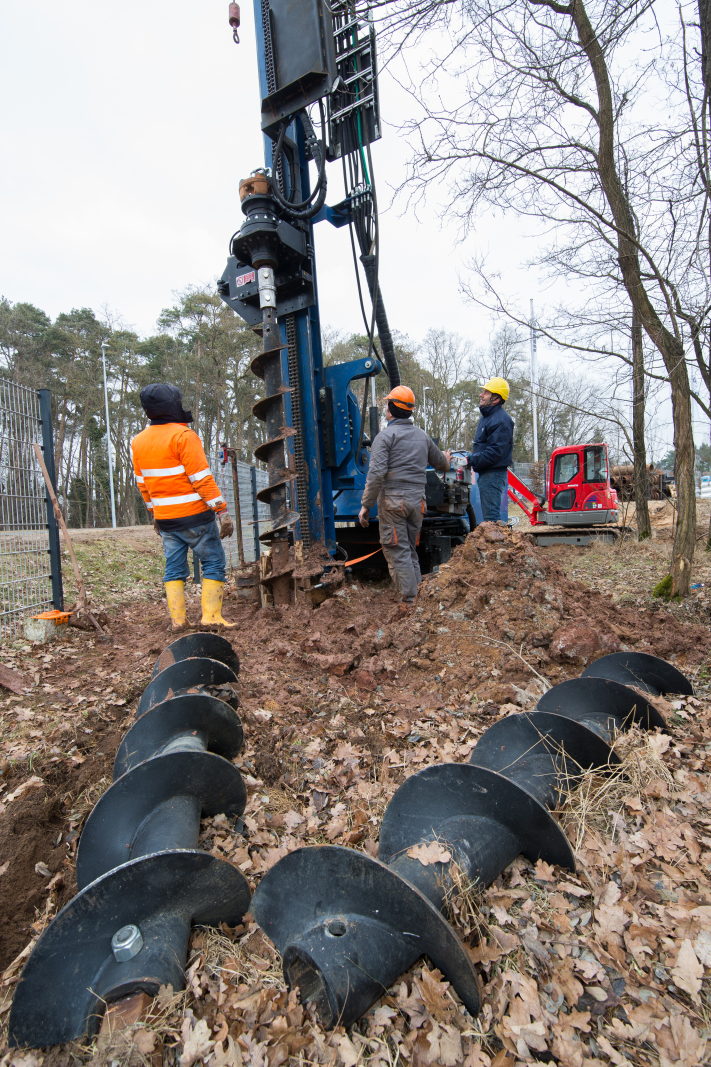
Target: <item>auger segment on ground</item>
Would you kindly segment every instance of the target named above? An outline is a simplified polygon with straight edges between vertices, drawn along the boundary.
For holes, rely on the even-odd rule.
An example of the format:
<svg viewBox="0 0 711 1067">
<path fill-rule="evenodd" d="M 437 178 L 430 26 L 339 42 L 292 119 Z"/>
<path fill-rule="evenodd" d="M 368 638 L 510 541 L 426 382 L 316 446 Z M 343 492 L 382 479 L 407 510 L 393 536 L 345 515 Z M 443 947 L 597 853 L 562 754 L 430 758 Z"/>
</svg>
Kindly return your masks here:
<svg viewBox="0 0 711 1067">
<path fill-rule="evenodd" d="M 182 989 L 189 936 L 193 924 L 238 924 L 249 907 L 250 891 L 244 876 L 232 864 L 197 849 L 201 816 L 222 813 L 239 817 L 245 809 L 246 793 L 242 777 L 230 761 L 241 751 L 243 728 L 233 707 L 205 691 L 222 668 L 234 682 L 239 665 L 228 641 L 214 634 L 191 634 L 177 639 L 159 658 L 151 685 L 155 694 L 168 676 L 190 679 L 190 689 L 148 706 L 120 744 L 114 768 L 114 784 L 98 801 L 82 831 L 77 857 L 78 895 L 60 912 L 39 939 L 23 971 L 13 1000 L 9 1028 L 10 1044 L 40 1047 L 64 1042 L 97 1032 L 106 1005 L 141 991 L 154 996 L 162 984 Z M 200 658 L 202 650 L 222 659 Z"/>
<path fill-rule="evenodd" d="M 614 766 L 620 762 L 611 745 L 617 733 L 636 723 L 643 729 L 665 728 L 664 717 L 635 690 L 605 677 L 604 671 L 619 667 L 598 660 L 601 677 L 583 676 L 550 689 L 532 712 L 501 718 L 480 737 L 467 764 L 441 764 L 425 768 L 407 779 L 394 795 L 382 818 L 378 860 L 339 846 L 300 849 L 281 860 L 261 879 L 249 910 L 281 953 L 288 985 L 299 989 L 302 1002 L 313 1002 L 325 1027 L 351 1024 L 421 956 L 426 954 L 447 978 L 472 1015 L 479 1010 L 478 980 L 467 951 L 445 920 L 447 900 L 462 880 L 485 888 L 521 853 L 533 863 L 541 859 L 572 871 L 576 864 L 571 844 L 551 813 L 580 774 L 589 768 Z M 636 687 L 649 678 L 649 688 L 665 678 L 666 691 L 689 691 L 688 679 L 663 661 L 647 656 L 632 665 Z"/>
</svg>

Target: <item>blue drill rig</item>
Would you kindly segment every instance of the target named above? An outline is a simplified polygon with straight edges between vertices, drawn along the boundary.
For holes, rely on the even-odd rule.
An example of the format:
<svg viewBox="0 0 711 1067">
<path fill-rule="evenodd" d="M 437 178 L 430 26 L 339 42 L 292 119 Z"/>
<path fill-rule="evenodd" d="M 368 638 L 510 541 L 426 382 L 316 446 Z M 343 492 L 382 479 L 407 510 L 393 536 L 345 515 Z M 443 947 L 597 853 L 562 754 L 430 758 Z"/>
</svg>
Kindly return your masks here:
<svg viewBox="0 0 711 1067">
<path fill-rule="evenodd" d="M 261 538 L 271 543 L 271 572 L 261 579 L 271 587 L 275 605 L 289 603 L 295 576 L 312 585 L 335 558 L 346 561 L 378 549 L 377 525 L 362 529 L 356 521 L 369 464 L 370 446 L 380 427 L 374 377 L 385 371 L 391 388 L 400 384 L 400 374 L 379 284 L 379 227 L 370 144 L 381 137 L 374 26 L 367 13 L 348 0 L 254 0 L 265 163 L 239 184 L 244 222 L 230 240 L 230 255 L 218 289 L 223 300 L 263 337 L 263 351 L 252 361 L 253 372 L 265 382 L 265 396 L 253 407 L 254 414 L 266 423 L 266 439 L 254 452 L 268 466 L 269 484 L 259 495 L 271 511 L 271 530 Z M 325 368 L 322 354 L 313 228 L 319 222 L 348 228 L 368 346 L 365 357 Z M 421 566 L 425 573 L 447 560 L 468 529 L 462 518 L 470 510 L 468 470 L 460 468 L 443 476 L 428 470 L 427 509 L 420 544 Z M 326 205 L 328 163 L 341 162 L 346 196 L 334 207 Z M 230 21 L 237 41 L 239 7 L 230 3 Z M 366 283 L 370 309 L 366 311 L 361 271 Z M 315 163 L 316 179 L 311 188 L 309 162 Z M 304 549 L 295 562 L 293 547 L 296 541 Z M 355 382 L 363 382 L 362 400 L 355 392 Z"/>
</svg>

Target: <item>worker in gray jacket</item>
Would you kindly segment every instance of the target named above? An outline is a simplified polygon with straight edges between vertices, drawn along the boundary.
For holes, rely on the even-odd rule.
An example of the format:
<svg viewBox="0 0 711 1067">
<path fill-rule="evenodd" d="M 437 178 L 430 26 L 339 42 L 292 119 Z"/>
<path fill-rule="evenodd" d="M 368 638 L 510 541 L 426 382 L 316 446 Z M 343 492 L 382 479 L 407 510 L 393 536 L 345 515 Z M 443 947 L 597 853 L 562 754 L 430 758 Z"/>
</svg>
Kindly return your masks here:
<svg viewBox="0 0 711 1067">
<path fill-rule="evenodd" d="M 359 514 L 359 522 L 364 527 L 369 526 L 369 511 L 377 499 L 380 540 L 392 580 L 405 602 L 413 603 L 421 579 L 417 549 L 425 508 L 426 467 L 430 465 L 440 471 L 449 470 L 452 452 L 440 450 L 425 431 L 414 425 L 413 416 L 415 401 L 414 393 L 408 387 L 398 386 L 386 398 L 385 417 L 388 425 L 376 436 L 371 450 L 370 463 Z"/>
</svg>

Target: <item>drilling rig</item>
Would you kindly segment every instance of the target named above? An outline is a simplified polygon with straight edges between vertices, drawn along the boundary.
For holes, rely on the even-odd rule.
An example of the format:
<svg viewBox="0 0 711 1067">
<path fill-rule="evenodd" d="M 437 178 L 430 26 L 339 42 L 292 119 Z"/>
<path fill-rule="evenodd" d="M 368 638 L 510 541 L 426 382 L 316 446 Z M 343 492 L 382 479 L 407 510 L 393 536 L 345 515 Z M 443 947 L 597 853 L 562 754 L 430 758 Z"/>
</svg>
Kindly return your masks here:
<svg viewBox="0 0 711 1067">
<path fill-rule="evenodd" d="M 372 511 L 370 528 L 363 529 L 356 523 L 373 440 L 380 427 L 374 377 L 385 372 L 391 389 L 401 383 L 398 364 L 379 283 L 380 241 L 371 144 L 381 137 L 375 28 L 368 12 L 347 0 L 254 0 L 254 8 L 265 159 L 239 186 L 243 222 L 230 241 L 230 255 L 218 287 L 222 299 L 262 337 L 263 349 L 252 362 L 252 371 L 264 381 L 265 395 L 252 410 L 265 423 L 266 440 L 255 449 L 255 457 L 266 464 L 270 483 L 258 495 L 270 508 L 271 529 L 260 537 L 269 544 L 270 568 L 261 573 L 276 606 L 290 603 L 294 583 L 306 590 L 319 583 L 323 570 L 378 550 L 377 516 Z M 365 357 L 327 367 L 323 362 L 313 233 L 319 222 L 348 229 L 359 299 L 369 346 Z M 465 538 L 468 527 L 461 521 L 469 505 L 469 471 L 451 470 L 442 477 L 428 470 L 425 515 L 419 549 L 423 573 L 437 568 Z M 345 198 L 334 206 L 327 205 L 328 166 L 341 164 Z M 239 6 L 230 3 L 230 22 L 237 40 Z M 309 167 L 316 167 L 313 188 Z"/>
</svg>

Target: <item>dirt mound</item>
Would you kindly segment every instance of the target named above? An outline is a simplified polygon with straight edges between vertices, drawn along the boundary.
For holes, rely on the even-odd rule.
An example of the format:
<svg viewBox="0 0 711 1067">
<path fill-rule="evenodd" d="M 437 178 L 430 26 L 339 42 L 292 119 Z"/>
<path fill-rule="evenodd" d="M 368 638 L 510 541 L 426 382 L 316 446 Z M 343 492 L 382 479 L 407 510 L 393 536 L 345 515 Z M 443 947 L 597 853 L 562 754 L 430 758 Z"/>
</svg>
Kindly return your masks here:
<svg viewBox="0 0 711 1067">
<path fill-rule="evenodd" d="M 503 696 L 521 704 L 520 688 L 536 682 L 536 675 L 555 680 L 578 674 L 588 663 L 611 652 L 634 649 L 662 657 L 681 666 L 700 662 L 711 647 L 711 634 L 706 627 L 683 624 L 665 612 L 641 611 L 621 606 L 582 583 L 568 579 L 560 567 L 541 549 L 536 548 L 525 534 L 489 523 L 480 525 L 439 572 L 424 579 L 417 601 L 422 610 L 416 614 L 421 626 L 426 625 L 431 636 L 427 647 L 428 659 L 465 663 L 469 678 L 482 682 L 477 691 L 499 702 Z M 414 658 L 412 665 L 428 669 L 429 663 Z"/>
<path fill-rule="evenodd" d="M 95 732 L 97 743 L 107 752 L 78 758 L 83 762 L 74 766 L 42 759 L 34 764 L 29 778 L 18 768 L 15 781 L 9 781 L 10 792 L 4 795 L 0 804 L 0 866 L 2 894 L 5 906 L 5 920 L 0 931 L 0 972 L 18 955 L 30 939 L 44 924 L 43 917 L 61 909 L 77 892 L 74 864 L 76 844 L 83 821 L 102 789 L 97 790 L 97 783 L 110 780 L 113 758 L 122 733 L 113 723 Z"/>
</svg>

